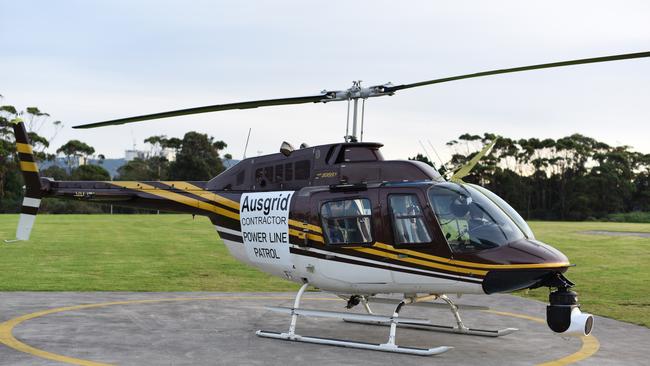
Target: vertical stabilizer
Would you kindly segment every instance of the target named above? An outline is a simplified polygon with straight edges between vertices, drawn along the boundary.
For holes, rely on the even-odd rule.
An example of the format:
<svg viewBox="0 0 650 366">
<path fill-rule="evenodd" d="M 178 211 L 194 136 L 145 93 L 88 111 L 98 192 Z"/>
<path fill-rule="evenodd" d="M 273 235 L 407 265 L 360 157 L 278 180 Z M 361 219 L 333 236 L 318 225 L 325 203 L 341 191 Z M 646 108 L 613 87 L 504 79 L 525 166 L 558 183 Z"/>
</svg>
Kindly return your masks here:
<svg viewBox="0 0 650 366">
<path fill-rule="evenodd" d="M 25 182 L 26 189 L 16 234 L 16 240 L 28 240 L 40 205 L 41 199 L 43 195 L 38 168 L 24 123 L 19 119 L 12 120 L 15 137 L 16 147 L 18 153 L 19 165 L 21 171 Z"/>
</svg>

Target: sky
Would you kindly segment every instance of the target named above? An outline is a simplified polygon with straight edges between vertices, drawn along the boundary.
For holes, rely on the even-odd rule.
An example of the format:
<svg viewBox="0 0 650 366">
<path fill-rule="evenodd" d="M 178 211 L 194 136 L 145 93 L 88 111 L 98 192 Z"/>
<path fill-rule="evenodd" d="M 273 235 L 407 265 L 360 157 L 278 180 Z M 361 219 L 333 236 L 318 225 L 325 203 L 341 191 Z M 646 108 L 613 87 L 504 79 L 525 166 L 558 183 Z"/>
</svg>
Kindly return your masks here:
<svg viewBox="0 0 650 366">
<path fill-rule="evenodd" d="M 248 130 L 252 128 L 248 156 L 278 152 L 282 141 L 314 145 L 343 141 L 346 119 L 346 103 L 308 104 L 220 112 L 85 130 L 72 130 L 73 125 L 176 109 L 249 100 L 310 95 L 326 90 L 347 89 L 355 79 L 367 85 L 407 83 L 486 70 L 650 50 L 650 1 L 546 1 L 537 3 L 517 1 L 282 1 L 22 1 L 0 0 L 0 102 L 21 108 L 37 106 L 65 125 L 52 144 L 54 149 L 71 139 L 83 140 L 108 157 L 120 157 L 135 143 L 138 149 L 147 149 L 142 140 L 155 134 L 179 137 L 191 130 L 206 133 L 229 144 L 225 152 L 241 159 Z M 402 159 L 423 152 L 418 141 L 430 141 L 444 159 L 451 153 L 445 143 L 464 133 L 481 134 L 489 132 L 513 138 L 558 138 L 579 132 L 612 145 L 629 145 L 639 152 L 650 153 L 650 59 L 638 59 L 477 78 L 400 91 L 394 96 L 367 100 L 364 141 L 384 142 L 383 154 L 389 159 Z M 49 137 L 53 131 L 43 128 L 42 134 Z"/>
</svg>

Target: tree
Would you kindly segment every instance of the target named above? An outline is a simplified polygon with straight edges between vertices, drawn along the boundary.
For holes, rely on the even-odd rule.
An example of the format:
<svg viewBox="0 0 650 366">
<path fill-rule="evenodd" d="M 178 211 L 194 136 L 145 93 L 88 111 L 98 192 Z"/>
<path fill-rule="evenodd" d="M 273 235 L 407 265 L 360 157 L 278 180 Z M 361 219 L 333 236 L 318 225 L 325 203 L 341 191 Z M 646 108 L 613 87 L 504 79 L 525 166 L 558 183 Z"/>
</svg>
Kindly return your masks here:
<svg viewBox="0 0 650 366">
<path fill-rule="evenodd" d="M 73 160 L 76 158 L 87 157 L 95 152 L 95 149 L 85 143 L 78 140 L 70 140 L 65 144 L 55 151 L 58 153 L 60 153 L 66 156 L 66 163 L 68 167 L 68 171 L 72 171 Z"/>
<path fill-rule="evenodd" d="M 17 165 L 18 160 L 18 156 L 16 152 L 15 140 L 12 125 L 12 121 L 20 120 L 25 121 L 30 139 L 34 148 L 34 155 L 37 161 L 49 159 L 53 155 L 48 155 L 44 151 L 49 145 L 54 137 L 45 138 L 37 133 L 49 120 L 49 114 L 42 112 L 35 107 L 29 107 L 25 110 L 19 110 L 13 106 L 9 105 L 4 105 L 0 107 L 0 212 L 13 212 L 20 207 L 18 203 L 22 198 L 24 182 Z M 56 121 L 52 123 L 55 131 L 55 135 L 62 126 L 61 121 Z"/>
<path fill-rule="evenodd" d="M 117 169 L 118 175 L 115 180 L 130 181 L 145 181 L 154 180 L 158 179 L 158 175 L 152 169 L 149 159 L 145 160 L 137 158 L 128 162 L 124 165 Z"/>
<path fill-rule="evenodd" d="M 490 153 L 486 155 L 464 180 L 468 182 L 481 184 L 492 190 L 507 201 L 527 218 L 580 220 L 590 218 L 604 217 L 611 213 L 650 209 L 650 156 L 631 151 L 627 146 L 614 147 L 584 135 L 574 134 L 557 140 L 533 138 L 516 140 L 507 138 L 500 138 Z M 446 166 L 458 166 L 471 159 L 479 148 L 477 135 L 463 134 L 457 139 L 447 143 L 453 154 Z M 487 133 L 479 140 L 484 144 L 494 139 L 495 135 Z"/>
<path fill-rule="evenodd" d="M 54 165 L 51 166 L 43 170 L 42 169 L 40 173 L 42 177 L 47 177 L 52 178 L 55 180 L 66 180 L 71 179 L 66 171 L 66 170 L 58 166 Z"/>
<path fill-rule="evenodd" d="M 154 135 L 156 136 L 152 136 L 145 139 L 144 142 L 149 144 L 151 145 L 150 156 L 153 156 L 160 155 L 160 153 L 165 146 L 167 139 L 165 135 Z"/>
<path fill-rule="evenodd" d="M 76 168 L 72 171 L 71 178 L 72 180 L 87 181 L 109 181 L 111 180 L 109 172 L 101 166 L 87 164 L 89 165 L 82 165 Z"/>
<path fill-rule="evenodd" d="M 163 148 L 167 148 L 172 149 L 176 151 L 180 150 L 182 145 L 182 140 L 177 138 L 170 138 L 162 141 L 161 140 L 161 145 Z"/>
<path fill-rule="evenodd" d="M 222 162 L 219 156 L 219 152 L 220 148 L 225 148 L 226 144 L 221 141 L 215 141 L 212 137 L 192 131 L 185 134 L 181 144 L 180 150 L 176 156 L 176 160 L 170 165 L 170 179 L 175 180 L 208 180 L 224 170 Z"/>
</svg>

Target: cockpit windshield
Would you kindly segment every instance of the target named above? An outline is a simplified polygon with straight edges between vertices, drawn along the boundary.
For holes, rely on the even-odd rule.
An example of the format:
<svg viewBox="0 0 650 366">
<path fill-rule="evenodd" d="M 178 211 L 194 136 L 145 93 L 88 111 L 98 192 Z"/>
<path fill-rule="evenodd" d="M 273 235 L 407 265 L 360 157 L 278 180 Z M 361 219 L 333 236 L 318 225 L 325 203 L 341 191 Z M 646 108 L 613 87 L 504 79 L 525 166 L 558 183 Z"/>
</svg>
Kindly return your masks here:
<svg viewBox="0 0 650 366">
<path fill-rule="evenodd" d="M 524 233 L 528 239 L 535 239 L 534 234 L 529 226 L 526 222 L 517 211 L 504 200 L 494 193 L 480 186 L 472 184 L 468 184 L 470 185 L 478 190 L 486 196 L 501 208 L 517 225 Z"/>
<path fill-rule="evenodd" d="M 491 200 L 478 190 L 470 185 L 446 182 L 432 186 L 428 192 L 428 196 L 443 233 L 447 240 L 452 251 L 456 253 L 465 253 L 494 248 L 522 239 L 526 237 L 523 232 L 504 211 Z"/>
</svg>

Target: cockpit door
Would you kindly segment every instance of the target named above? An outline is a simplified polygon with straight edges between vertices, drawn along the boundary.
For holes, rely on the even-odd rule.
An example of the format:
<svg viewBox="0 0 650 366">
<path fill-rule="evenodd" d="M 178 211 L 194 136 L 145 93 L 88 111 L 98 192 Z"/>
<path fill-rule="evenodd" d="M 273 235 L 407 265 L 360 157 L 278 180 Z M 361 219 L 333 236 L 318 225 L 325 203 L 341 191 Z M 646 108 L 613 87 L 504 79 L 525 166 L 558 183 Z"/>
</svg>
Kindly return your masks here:
<svg viewBox="0 0 650 366">
<path fill-rule="evenodd" d="M 451 253 L 429 204 L 424 191 L 415 187 L 387 187 L 380 190 L 381 208 L 385 238 L 389 245 L 388 251 L 394 253 L 396 258 L 391 261 L 401 268 L 392 272 L 393 279 L 397 284 L 413 286 L 421 285 L 423 290 L 429 285 L 441 286 L 443 288 L 448 285 L 452 288 L 457 281 L 457 273 L 450 270 Z"/>
</svg>

